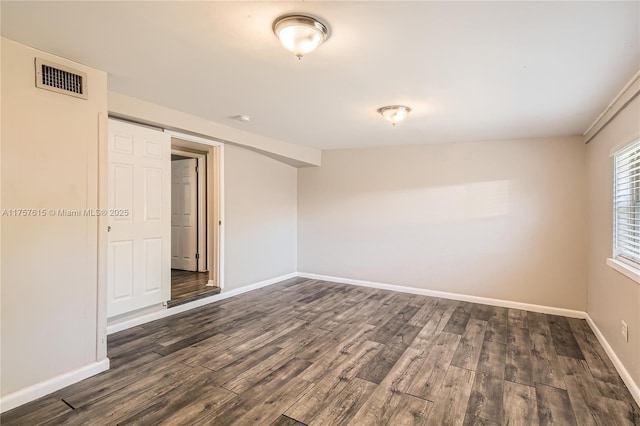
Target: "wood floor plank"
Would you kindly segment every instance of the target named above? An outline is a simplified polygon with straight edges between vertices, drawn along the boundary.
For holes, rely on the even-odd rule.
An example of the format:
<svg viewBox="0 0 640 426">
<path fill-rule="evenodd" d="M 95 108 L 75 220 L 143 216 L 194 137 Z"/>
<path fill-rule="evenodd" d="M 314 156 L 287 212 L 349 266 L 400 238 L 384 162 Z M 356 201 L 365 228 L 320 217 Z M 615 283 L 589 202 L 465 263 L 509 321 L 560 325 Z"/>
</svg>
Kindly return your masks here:
<svg viewBox="0 0 640 426">
<path fill-rule="evenodd" d="M 302 320 L 292 321 L 285 325 L 278 322 L 268 329 L 263 329 L 260 334 L 252 333 L 236 339 L 232 338 L 223 341 L 215 345 L 208 345 L 207 349 L 200 352 L 186 361 L 190 365 L 202 365 L 212 370 L 217 370 L 232 362 L 244 353 L 255 348 L 263 346 L 292 331 L 297 329 L 305 324 Z"/>
<path fill-rule="evenodd" d="M 349 377 L 340 375 L 330 375 L 317 382 L 313 388 L 289 407 L 284 413 L 290 417 L 307 424 L 317 417 L 321 411 L 337 397 L 356 377 Z"/>
<path fill-rule="evenodd" d="M 503 416 L 502 425 L 527 426 L 539 425 L 537 413 L 536 393 L 534 387 L 508 381 L 504 381 L 503 394 Z"/>
<path fill-rule="evenodd" d="M 516 309 L 508 309 L 508 323 L 509 327 L 518 328 L 528 328 L 529 324 L 528 323 L 528 315 L 527 311 Z"/>
<path fill-rule="evenodd" d="M 467 409 L 472 387 L 476 374 L 472 371 L 452 366 L 451 365 L 448 369 L 443 382 L 428 418 L 430 424 L 447 425 L 458 425 L 463 424 Z"/>
<path fill-rule="evenodd" d="M 565 377 L 567 392 L 569 396 L 576 420 L 576 423 L 581 426 L 602 425 L 607 425 L 608 417 L 606 402 L 604 399 L 597 396 L 590 395 L 590 392 L 585 390 L 584 384 L 578 377 Z"/>
<path fill-rule="evenodd" d="M 342 367 L 344 363 L 352 359 L 349 355 L 355 353 L 355 359 L 360 359 L 364 353 L 376 354 L 382 345 L 376 342 L 371 342 L 367 340 L 367 336 L 374 330 L 372 326 L 364 325 L 357 329 L 344 340 L 332 345 L 331 351 L 327 352 L 324 356 L 320 358 L 301 374 L 301 378 L 313 382 L 323 377 L 330 372 L 336 371 L 336 369 Z M 368 344 L 363 345 L 363 342 L 369 342 Z"/>
<path fill-rule="evenodd" d="M 189 424 L 209 415 L 223 404 L 236 396 L 233 392 L 228 391 L 216 385 L 213 375 L 209 376 L 200 376 L 181 385 L 168 397 L 155 399 L 151 405 L 129 417 L 118 422 L 118 426 L 137 425 L 141 426 L 159 424 Z"/>
<path fill-rule="evenodd" d="M 249 412 L 255 407 L 273 396 L 278 390 L 285 389 L 291 381 L 295 381 L 295 390 L 301 394 L 309 388 L 312 384 L 298 377 L 300 373 L 310 366 L 310 362 L 293 358 L 282 367 L 263 379 L 250 389 L 234 398 L 224 403 L 216 410 L 208 416 L 204 417 L 193 423 L 193 425 L 208 425 L 212 424 L 214 418 L 216 423 L 225 424 L 231 424 Z M 277 417 L 272 419 L 273 422 Z"/>
<path fill-rule="evenodd" d="M 582 353 L 586 361 L 600 391 L 604 396 L 615 399 L 619 399 L 634 404 L 636 402 L 629 398 L 629 392 L 606 353 L 585 320 L 573 319 L 567 319 Z"/>
<path fill-rule="evenodd" d="M 46 425 L 83 425 L 91 423 L 95 417 L 101 418 L 104 424 L 116 424 L 153 404 L 157 398 L 161 398 L 171 392 L 184 382 L 189 380 L 199 374 L 208 374 L 202 367 L 193 368 L 182 364 L 173 364 L 162 371 L 142 378 L 126 387 L 111 393 L 105 397 L 98 400 L 90 406 L 86 405 L 55 419 L 42 423 Z"/>
<path fill-rule="evenodd" d="M 427 322 L 431 319 L 435 312 L 438 304 L 437 300 L 433 299 L 425 299 L 421 297 L 416 299 L 420 303 L 414 302 L 414 306 L 419 308 L 413 317 L 409 320 L 409 324 L 420 328 L 424 327 Z"/>
<path fill-rule="evenodd" d="M 465 415 L 465 424 L 481 424 L 488 422 L 499 424 L 502 418 L 503 386 L 504 380 L 486 374 L 478 372 L 476 373 Z"/>
<path fill-rule="evenodd" d="M 410 344 L 410 347 L 424 351 L 429 351 L 441 332 L 437 330 L 442 330 L 448 321 L 450 315 L 447 317 L 447 307 L 439 305 L 434 307 L 433 314 L 420 330 L 418 334 Z M 415 325 L 410 322 L 408 323 L 411 325 Z"/>
<path fill-rule="evenodd" d="M 349 303 L 348 306 L 343 307 L 338 313 L 334 315 L 331 319 L 335 324 L 341 324 L 350 318 L 358 312 L 363 309 L 367 306 L 369 302 L 363 297 L 362 300 L 357 300 L 359 301 Z M 328 321 L 325 321 L 326 324 Z"/>
<path fill-rule="evenodd" d="M 552 338 L 557 354 L 560 355 L 571 357 L 578 359 L 585 359 L 581 349 L 577 342 L 567 319 L 559 316 L 549 315 L 548 320 Z"/>
<path fill-rule="evenodd" d="M 456 301 L 452 300 L 440 299 L 438 301 L 438 307 L 444 308 L 444 312 L 442 316 L 438 326 L 436 329 L 436 333 L 439 334 L 444 330 L 453 314 L 461 302 Z"/>
<path fill-rule="evenodd" d="M 467 324 L 470 318 L 470 314 L 469 309 L 462 306 L 455 307 L 455 309 L 445 327 L 443 331 L 450 333 L 462 335 L 465 332 Z"/>
<path fill-rule="evenodd" d="M 577 359 L 570 357 L 559 356 L 558 359 L 563 373 L 567 391 L 576 420 L 578 425 L 607 425 L 610 420 L 608 405 L 600 393 L 586 361 Z"/>
<path fill-rule="evenodd" d="M 248 351 L 231 362 L 227 364 L 223 367 L 214 371 L 215 381 L 216 384 L 221 385 L 237 376 L 243 372 L 254 367 L 259 364 L 267 360 L 277 358 L 275 359 L 281 360 L 280 355 L 283 352 L 281 347 L 270 345 L 265 345 L 251 352 Z M 205 368 L 209 368 L 206 364 L 202 364 Z M 290 359 L 292 357 L 287 357 L 286 360 Z"/>
<path fill-rule="evenodd" d="M 55 400 L 35 410 L 17 410 L 13 412 L 15 418 L 11 419 L 3 419 L 0 423 L 4 426 L 19 426 L 39 424 L 43 419 L 55 420 L 73 411 L 72 408 L 61 400 Z"/>
<path fill-rule="evenodd" d="M 84 386 L 87 381 L 81 383 L 62 390 L 65 401 L 75 408 L 88 407 L 116 392 L 126 389 L 130 389 L 129 386 L 139 382 L 150 376 L 162 377 L 162 374 L 157 374 L 161 367 L 164 372 L 169 371 L 174 364 L 179 364 L 179 361 L 170 359 L 152 357 L 147 363 L 134 365 L 130 368 L 124 367 L 118 370 L 114 370 L 103 373 L 103 375 L 93 377 L 88 380 L 89 386 Z"/>
<path fill-rule="evenodd" d="M 488 321 L 494 317 L 494 307 L 489 305 L 479 304 L 475 304 L 471 311 L 471 318 L 483 321 Z"/>
<path fill-rule="evenodd" d="M 538 418 L 540 426 L 555 425 L 564 425 L 568 426 L 577 425 L 568 394 L 566 390 L 553 387 L 537 383 L 535 386 L 537 407 L 538 409 Z"/>
<path fill-rule="evenodd" d="M 408 323 L 411 318 L 418 311 L 418 307 L 405 306 L 396 314 L 384 324 L 378 328 L 375 333 L 371 336 L 370 340 L 384 344 L 393 338 L 393 336 L 397 334 L 404 325 Z"/>
<path fill-rule="evenodd" d="M 481 350 L 476 371 L 478 372 L 500 380 L 504 379 L 505 366 L 506 362 L 506 345 L 492 341 L 484 340 Z"/>
<path fill-rule="evenodd" d="M 284 415 L 280 415 L 270 426 L 308 426 L 303 423 L 293 419 Z"/>
<path fill-rule="evenodd" d="M 225 323 L 223 327 L 215 328 L 211 328 L 203 327 L 201 332 L 197 333 L 166 346 L 161 346 L 153 350 L 161 355 L 167 355 L 185 348 L 201 341 L 222 333 L 230 328 L 241 327 L 254 319 L 258 319 L 263 316 L 261 312 L 255 312 L 249 314 L 244 317 L 236 319 L 227 323 Z"/>
<path fill-rule="evenodd" d="M 413 379 L 415 373 L 422 364 L 425 355 L 423 351 L 409 348 L 402 355 L 380 384 L 375 389 L 352 420 L 356 424 L 379 425 L 386 425 L 394 413 L 396 408 L 400 402 L 400 396 L 405 393 Z"/>
<path fill-rule="evenodd" d="M 362 405 L 377 386 L 373 383 L 357 378 L 350 381 L 346 388 L 339 393 L 332 401 L 326 404 L 323 409 L 309 424 L 309 426 L 325 426 L 349 424 L 351 419 L 359 410 Z"/>
<path fill-rule="evenodd" d="M 384 346 L 358 373 L 359 378 L 370 381 L 377 384 L 381 383 L 408 347 L 420 330 L 420 328 L 406 323 Z"/>
<path fill-rule="evenodd" d="M 491 312 L 491 316 L 487 321 L 487 329 L 485 333 L 485 340 L 499 343 L 506 344 L 508 340 L 507 325 L 508 327 L 508 309 L 500 307 L 492 307 Z"/>
<path fill-rule="evenodd" d="M 617 426 L 636 426 L 640 424 L 640 412 L 637 407 L 637 405 L 629 402 L 606 398 L 606 403 L 609 409 L 609 414 L 610 416 L 609 421 Z"/>
<path fill-rule="evenodd" d="M 439 391 L 454 354 L 457 349 L 461 336 L 456 334 L 441 332 L 433 347 L 425 359 L 409 388 L 407 392 L 412 395 L 435 402 Z"/>
<path fill-rule="evenodd" d="M 280 342 L 284 347 L 277 352 L 245 369 L 236 369 L 230 374 L 227 373 L 227 367 L 219 376 L 223 387 L 234 392 L 239 393 L 243 392 L 282 366 L 292 358 L 297 357 L 301 352 L 322 344 L 322 339 L 328 332 L 324 330 L 317 329 L 312 332 L 308 332 L 293 343 Z"/>
<path fill-rule="evenodd" d="M 393 294 L 393 292 L 386 292 L 383 298 L 369 305 L 368 305 L 352 317 L 349 322 L 352 323 L 366 323 L 378 327 L 387 322 L 389 318 L 401 311 L 411 300 L 411 296 L 404 294 Z"/>
<path fill-rule="evenodd" d="M 399 426 L 424 426 L 428 425 L 428 417 L 433 406 L 432 402 L 407 394 L 398 394 L 398 403 L 389 420 L 388 425 Z"/>
<path fill-rule="evenodd" d="M 55 401 L 60 401 L 64 399 L 76 408 L 91 402 L 92 396 L 94 396 L 99 393 L 101 388 L 103 392 L 112 392 L 134 381 L 131 377 L 136 377 L 138 374 L 148 372 L 156 368 L 155 361 L 162 357 L 154 353 L 143 353 L 137 357 L 127 358 L 126 363 L 112 364 L 113 368 L 105 372 L 69 386 L 39 400 L 47 405 Z M 30 406 L 23 406 L 16 410 L 18 414 L 21 409 L 25 409 Z M 32 407 L 30 411 L 40 410 L 40 408 Z"/>
<path fill-rule="evenodd" d="M 529 326 L 529 334 L 532 346 L 531 354 L 532 368 L 532 380 L 536 383 L 542 383 L 556 388 L 565 389 L 565 384 L 560 366 L 558 360 L 556 351 L 546 317 L 544 314 L 528 312 Z"/>
<path fill-rule="evenodd" d="M 294 403 L 314 386 L 314 384 L 296 377 L 260 401 L 253 403 L 248 412 L 236 419 L 230 424 L 243 425 L 256 425 L 269 424 L 277 420 L 285 410 Z"/>
<path fill-rule="evenodd" d="M 519 383 L 531 386 L 533 383 L 533 368 L 531 358 L 531 352 L 532 346 L 529 335 L 528 329 L 516 327 L 508 327 L 509 339 L 506 348 L 507 353 L 506 358 L 507 362 L 505 368 L 505 380 Z"/>
<path fill-rule="evenodd" d="M 479 360 L 484 340 L 484 334 L 486 330 L 487 321 L 471 318 L 467 323 L 467 327 L 460 341 L 452 360 L 451 365 L 462 368 L 470 369 L 475 371 Z"/>
<path fill-rule="evenodd" d="M 315 419 L 328 403 L 338 396 L 355 378 L 362 364 L 366 363 L 383 345 L 376 342 L 366 341 L 351 353 L 344 356 L 337 362 L 332 362 L 332 368 L 328 370 L 321 370 L 321 375 L 310 368 L 299 376 L 309 381 L 313 381 L 316 385 L 302 397 L 288 408 L 284 414 L 297 420 L 308 423 Z"/>
</svg>

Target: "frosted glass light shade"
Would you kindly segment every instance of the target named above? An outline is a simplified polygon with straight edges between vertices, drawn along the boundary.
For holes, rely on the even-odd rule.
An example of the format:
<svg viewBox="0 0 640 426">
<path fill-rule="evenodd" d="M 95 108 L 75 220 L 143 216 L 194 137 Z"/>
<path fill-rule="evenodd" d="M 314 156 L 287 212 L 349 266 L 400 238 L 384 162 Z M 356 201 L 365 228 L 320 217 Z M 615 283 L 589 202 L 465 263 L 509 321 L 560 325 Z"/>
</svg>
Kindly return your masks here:
<svg viewBox="0 0 640 426">
<path fill-rule="evenodd" d="M 276 20 L 273 25 L 273 30 L 285 48 L 291 51 L 299 58 L 312 51 L 328 38 L 329 34 L 327 26 L 316 19 L 308 16 L 300 15 L 287 15 Z"/>
<path fill-rule="evenodd" d="M 377 110 L 380 114 L 394 126 L 398 123 L 406 118 L 411 110 L 409 107 L 401 105 L 392 105 L 380 108 Z"/>
</svg>

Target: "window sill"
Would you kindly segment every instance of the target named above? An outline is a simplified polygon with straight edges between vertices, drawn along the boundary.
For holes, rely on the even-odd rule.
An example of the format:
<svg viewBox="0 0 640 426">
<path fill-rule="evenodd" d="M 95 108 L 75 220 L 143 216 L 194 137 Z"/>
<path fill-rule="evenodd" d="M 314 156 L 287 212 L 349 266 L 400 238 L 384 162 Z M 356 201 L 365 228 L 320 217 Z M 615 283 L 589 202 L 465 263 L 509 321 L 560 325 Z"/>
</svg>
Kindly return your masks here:
<svg viewBox="0 0 640 426">
<path fill-rule="evenodd" d="M 634 281 L 640 285 L 640 269 L 634 267 L 628 264 L 612 258 L 608 258 L 605 263 L 610 267 Z"/>
</svg>

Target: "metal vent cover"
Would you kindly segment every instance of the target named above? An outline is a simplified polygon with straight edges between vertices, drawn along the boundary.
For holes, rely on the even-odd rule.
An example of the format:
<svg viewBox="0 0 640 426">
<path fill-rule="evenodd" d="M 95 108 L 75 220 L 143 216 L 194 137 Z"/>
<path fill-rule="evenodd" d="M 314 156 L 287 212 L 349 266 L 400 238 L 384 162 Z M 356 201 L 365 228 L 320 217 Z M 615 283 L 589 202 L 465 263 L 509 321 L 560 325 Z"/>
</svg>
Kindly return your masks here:
<svg viewBox="0 0 640 426">
<path fill-rule="evenodd" d="M 38 58 L 35 59 L 36 82 L 36 87 L 84 99 L 88 99 L 87 86 L 87 74 L 83 72 L 57 64 Z"/>
</svg>

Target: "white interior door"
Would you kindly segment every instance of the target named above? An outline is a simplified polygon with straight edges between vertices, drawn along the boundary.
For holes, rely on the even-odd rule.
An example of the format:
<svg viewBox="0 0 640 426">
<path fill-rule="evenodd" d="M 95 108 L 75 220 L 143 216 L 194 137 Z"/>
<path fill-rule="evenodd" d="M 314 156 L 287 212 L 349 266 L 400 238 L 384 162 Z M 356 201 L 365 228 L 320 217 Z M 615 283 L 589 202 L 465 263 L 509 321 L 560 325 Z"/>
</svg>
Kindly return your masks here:
<svg viewBox="0 0 640 426">
<path fill-rule="evenodd" d="M 197 159 L 192 158 L 172 161 L 171 196 L 172 201 L 171 212 L 171 233 L 172 249 L 171 268 L 192 271 L 197 271 L 198 267 L 196 254 L 198 247 L 197 235 L 198 230 L 197 179 Z"/>
<path fill-rule="evenodd" d="M 170 188 L 171 170 L 170 151 L 171 147 L 170 136 L 161 131 L 109 119 L 109 147 L 108 198 L 110 231 L 108 235 L 108 294 L 107 313 L 110 317 L 170 300 L 170 245 Z"/>
</svg>

